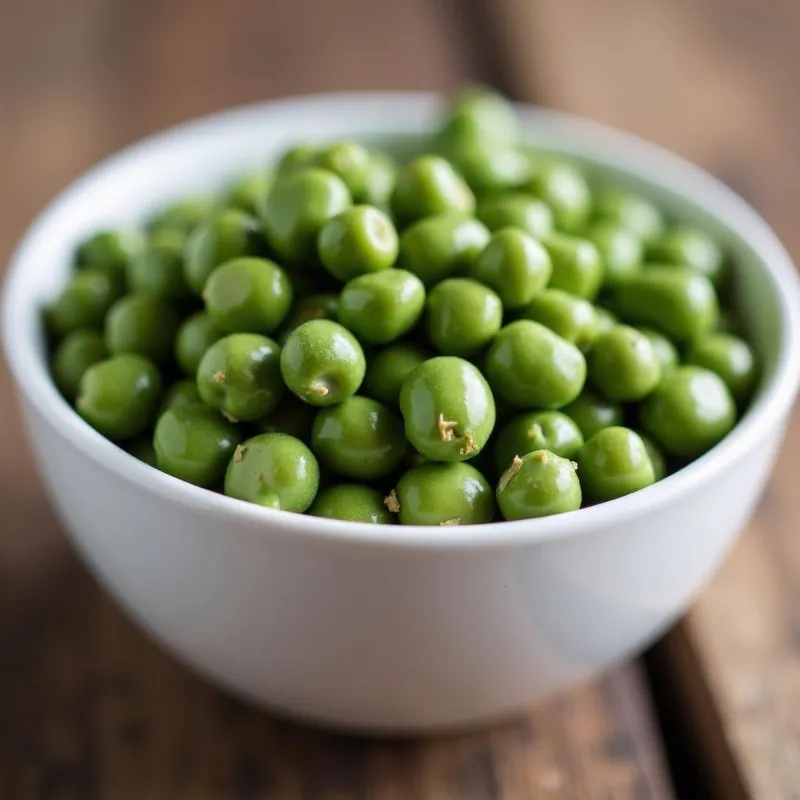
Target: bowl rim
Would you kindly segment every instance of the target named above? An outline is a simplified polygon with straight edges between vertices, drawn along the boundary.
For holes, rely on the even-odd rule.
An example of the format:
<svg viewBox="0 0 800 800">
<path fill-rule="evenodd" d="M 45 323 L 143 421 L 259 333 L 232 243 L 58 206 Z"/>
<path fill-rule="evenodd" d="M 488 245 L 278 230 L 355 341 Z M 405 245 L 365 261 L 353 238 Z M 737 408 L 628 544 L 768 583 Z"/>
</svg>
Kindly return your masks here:
<svg viewBox="0 0 800 800">
<path fill-rule="evenodd" d="M 108 156 L 64 188 L 31 223 L 10 259 L 2 294 L 2 336 L 5 355 L 19 395 L 57 428 L 70 443 L 99 465 L 149 491 L 205 513 L 231 515 L 262 528 L 266 536 L 283 535 L 404 549 L 496 548 L 587 535 L 661 508 L 718 476 L 745 455 L 771 427 L 780 424 L 795 399 L 800 378 L 800 308 L 800 281 L 788 253 L 767 223 L 743 199 L 716 178 L 672 152 L 639 137 L 575 115 L 519 103 L 525 124 L 554 133 L 566 132 L 586 157 L 701 204 L 721 225 L 734 230 L 758 256 L 780 307 L 780 343 L 772 379 L 733 430 L 712 450 L 653 486 L 625 497 L 572 512 L 537 519 L 464 526 L 407 526 L 358 523 L 280 512 L 230 498 L 187 483 L 144 464 L 88 426 L 57 390 L 26 321 L 33 310 L 20 300 L 35 271 L 31 261 L 39 244 L 75 198 L 108 175 L 178 140 L 200 138 L 220 130 L 297 113 L 324 115 L 333 113 L 353 120 L 355 126 L 368 118 L 386 134 L 412 123 L 420 129 L 427 127 L 441 108 L 441 97 L 431 93 L 387 91 L 315 94 L 249 104 L 196 118 L 144 138 Z"/>
</svg>

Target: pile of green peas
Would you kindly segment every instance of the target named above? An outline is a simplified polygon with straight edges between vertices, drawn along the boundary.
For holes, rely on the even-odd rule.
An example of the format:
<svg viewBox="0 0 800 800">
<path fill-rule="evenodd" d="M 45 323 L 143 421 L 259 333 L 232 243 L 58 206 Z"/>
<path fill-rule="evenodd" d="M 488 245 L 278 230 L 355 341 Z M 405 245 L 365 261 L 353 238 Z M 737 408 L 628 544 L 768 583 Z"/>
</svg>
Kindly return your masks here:
<svg viewBox="0 0 800 800">
<path fill-rule="evenodd" d="M 44 313 L 55 383 L 88 424 L 144 462 L 187 482 L 273 509 L 369 523 L 462 525 L 531 518 L 571 511 L 645 488 L 709 450 L 730 431 L 757 386 L 758 362 L 730 305 L 733 277 L 727 256 L 713 238 L 699 228 L 670 223 L 654 202 L 617 186 L 591 180 L 573 164 L 527 146 L 513 105 L 484 87 L 469 86 L 456 95 L 423 153 L 403 162 L 355 141 L 294 145 L 272 166 L 241 177 L 218 197 L 186 199 L 165 209 L 142 228 L 100 230 L 77 247 L 74 274 Z"/>
</svg>

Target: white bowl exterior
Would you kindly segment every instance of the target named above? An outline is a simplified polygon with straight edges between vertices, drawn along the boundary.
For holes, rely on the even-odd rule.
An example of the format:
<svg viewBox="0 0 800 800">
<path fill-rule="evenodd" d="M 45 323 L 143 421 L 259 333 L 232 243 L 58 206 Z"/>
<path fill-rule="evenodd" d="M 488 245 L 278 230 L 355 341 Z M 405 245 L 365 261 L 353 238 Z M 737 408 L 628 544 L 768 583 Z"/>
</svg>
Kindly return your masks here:
<svg viewBox="0 0 800 800">
<path fill-rule="evenodd" d="M 640 648 L 675 618 L 715 569 L 750 515 L 772 467 L 798 380 L 798 357 L 775 337 L 798 336 L 797 289 L 787 257 L 762 222 L 710 178 L 645 144 L 599 127 L 546 112 L 526 113 L 541 143 L 570 153 L 587 153 L 611 166 L 663 186 L 667 205 L 684 182 L 695 207 L 724 238 L 741 229 L 751 233 L 750 241 L 732 240 L 745 259 L 781 262 L 767 280 L 764 266 L 754 267 L 748 307 L 773 374 L 764 410 L 749 414 L 727 444 L 662 484 L 619 501 L 559 518 L 471 529 L 376 529 L 265 511 L 197 490 L 137 463 L 88 428 L 56 395 L 44 370 L 36 307 L 61 284 L 76 237 L 104 224 L 120 223 L 154 210 L 162 201 L 217 184 L 293 139 L 427 130 L 437 108 L 429 97 L 381 95 L 308 100 L 244 109 L 144 143 L 82 179 L 35 224 L 16 258 L 6 296 L 4 338 L 29 436 L 54 505 L 87 562 L 138 622 L 187 663 L 230 689 L 291 714 L 349 728 L 405 730 L 450 727 L 508 713 L 586 678 Z"/>
</svg>

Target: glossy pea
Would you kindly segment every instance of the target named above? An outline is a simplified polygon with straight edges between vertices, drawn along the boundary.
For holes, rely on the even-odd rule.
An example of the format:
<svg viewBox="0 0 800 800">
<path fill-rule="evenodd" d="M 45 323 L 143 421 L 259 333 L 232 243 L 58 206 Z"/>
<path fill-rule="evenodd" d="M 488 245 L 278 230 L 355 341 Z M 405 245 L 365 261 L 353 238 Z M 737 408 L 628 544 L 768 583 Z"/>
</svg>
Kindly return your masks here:
<svg viewBox="0 0 800 800">
<path fill-rule="evenodd" d="M 393 213 L 402 224 L 408 224 L 418 219 L 448 212 L 460 212 L 471 215 L 475 209 L 475 196 L 465 181 L 447 160 L 437 155 L 423 155 L 406 164 L 398 174 L 391 201 Z"/>
<path fill-rule="evenodd" d="M 182 379 L 172 384 L 165 393 L 161 406 L 161 413 L 175 407 L 197 404 L 202 402 L 195 380 L 187 379 Z"/>
<path fill-rule="evenodd" d="M 545 202 L 529 194 L 518 192 L 511 192 L 489 196 L 481 201 L 477 211 L 478 217 L 486 226 L 492 232 L 508 227 L 520 228 L 535 238 L 552 233 L 554 229 L 553 212 Z"/>
<path fill-rule="evenodd" d="M 60 337 L 78 329 L 102 327 L 107 311 L 119 296 L 119 283 L 106 273 L 91 269 L 86 269 L 74 274 L 66 286 L 46 310 L 45 315 L 49 328 Z"/>
<path fill-rule="evenodd" d="M 213 344 L 226 334 L 206 311 L 201 311 L 193 314 L 183 320 L 178 329 L 175 337 L 174 354 L 177 364 L 185 374 L 194 377 L 203 355 L 209 348 Z"/>
<path fill-rule="evenodd" d="M 394 524 L 395 516 L 385 505 L 383 495 L 374 488 L 354 483 L 347 483 L 331 486 L 321 491 L 307 513 L 313 516 L 363 523 L 378 524 Z"/>
<path fill-rule="evenodd" d="M 592 197 L 587 181 L 580 171 L 568 164 L 559 162 L 545 162 L 536 168 L 528 186 L 529 191 L 546 202 L 553 210 L 556 229 L 568 233 L 575 233 L 583 228 L 591 213 L 592 207 Z"/>
<path fill-rule="evenodd" d="M 608 427 L 621 425 L 623 420 L 622 407 L 617 403 L 606 400 L 590 389 L 586 389 L 571 403 L 561 410 L 574 421 L 581 431 L 584 439 L 590 438 L 601 429 Z"/>
<path fill-rule="evenodd" d="M 696 228 L 682 226 L 667 230 L 658 238 L 649 244 L 647 250 L 648 259 L 652 263 L 672 264 L 688 268 L 707 278 L 715 285 L 720 284 L 724 278 L 725 261 L 723 251 L 710 235 Z"/>
<path fill-rule="evenodd" d="M 398 171 L 398 166 L 392 157 L 385 153 L 372 151 L 370 167 L 366 175 L 366 181 L 363 202 L 385 210 L 389 209 Z"/>
<path fill-rule="evenodd" d="M 173 231 L 186 236 L 198 225 L 213 214 L 215 210 L 215 204 L 211 199 L 204 197 L 190 197 L 167 206 L 151 219 L 148 225 L 148 229 L 152 234 L 165 230 Z"/>
<path fill-rule="evenodd" d="M 668 467 L 665 455 L 661 449 L 652 438 L 641 431 L 637 430 L 636 432 L 644 445 L 651 462 L 655 482 L 662 480 L 668 474 Z"/>
<path fill-rule="evenodd" d="M 603 275 L 602 284 L 603 288 L 612 287 L 624 281 L 642 269 L 644 250 L 643 242 L 637 235 L 620 224 L 611 220 L 601 220 L 593 223 L 583 232 L 583 236 L 596 246 L 603 264 Z"/>
<path fill-rule="evenodd" d="M 366 147 L 352 140 L 342 140 L 323 147 L 316 155 L 314 159 L 315 165 L 336 174 L 346 185 L 354 202 L 358 203 L 366 200 L 368 181 L 368 176 L 373 164 L 370 152 Z"/>
<path fill-rule="evenodd" d="M 415 343 L 399 342 L 387 346 L 378 351 L 368 363 L 364 385 L 364 390 L 367 395 L 391 407 L 396 407 L 399 402 L 400 391 L 404 381 L 413 370 L 432 355 Z"/>
<path fill-rule="evenodd" d="M 52 370 L 54 379 L 59 389 L 66 398 L 72 400 L 77 394 L 83 374 L 93 365 L 107 358 L 108 353 L 102 336 L 98 331 L 89 329 L 80 329 L 71 332 L 61 341 L 55 351 L 52 361 Z"/>
<path fill-rule="evenodd" d="M 515 458 L 499 480 L 496 494 L 501 513 L 506 520 L 537 518 L 577 510 L 582 502 L 581 486 L 572 462 L 549 451 L 540 449 Z"/>
<path fill-rule="evenodd" d="M 308 143 L 299 143 L 286 149 L 279 158 L 275 166 L 275 171 L 276 177 L 284 177 L 294 172 L 300 171 L 313 166 L 319 152 L 318 146 Z"/>
<path fill-rule="evenodd" d="M 660 332 L 650 328 L 639 328 L 640 332 L 648 338 L 660 363 L 662 373 L 676 366 L 680 363 L 680 356 L 676 347 L 669 338 L 660 333 Z"/>
<path fill-rule="evenodd" d="M 647 396 L 658 384 L 662 376 L 661 362 L 650 340 L 646 335 L 632 327 L 620 325 L 597 338 L 588 356 L 588 376 L 591 383 L 609 400 L 613 402 L 637 401 Z"/>
<path fill-rule="evenodd" d="M 531 164 L 526 154 L 514 144 L 498 144 L 468 136 L 463 136 L 452 140 L 445 149 L 446 155 L 476 194 L 480 195 L 518 189 L 531 179 Z"/>
<path fill-rule="evenodd" d="M 103 272 L 119 283 L 124 277 L 130 262 L 139 256 L 145 245 L 145 238 L 140 230 L 126 229 L 113 229 L 98 231 L 87 238 L 77 247 L 75 261 L 79 269 L 88 269 Z"/>
<path fill-rule="evenodd" d="M 573 458 L 585 441 L 577 424 L 564 413 L 557 411 L 525 412 L 516 416 L 501 429 L 495 444 L 495 465 L 499 475 L 510 467 L 515 456 L 521 457 L 536 450 L 546 450 L 564 458 Z"/>
<path fill-rule="evenodd" d="M 492 143 L 511 143 L 517 141 L 520 135 L 520 122 L 515 108 L 508 100 L 486 86 L 478 84 L 471 84 L 460 90 L 451 102 L 449 113 L 441 133 L 444 140 L 466 137 L 483 140 Z"/>
<path fill-rule="evenodd" d="M 706 368 L 717 374 L 725 383 L 736 401 L 742 403 L 748 399 L 754 389 L 758 375 L 757 363 L 752 348 L 741 338 L 732 334 L 720 333 L 713 333 L 695 342 L 686 354 L 686 363 Z"/>
<path fill-rule="evenodd" d="M 183 254 L 186 239 L 183 233 L 173 229 L 162 229 L 154 232 L 149 238 L 141 253 L 130 261 L 127 268 L 127 280 L 130 290 L 137 293 L 147 294 L 169 301 L 178 301 L 186 298 L 190 293 L 184 277 Z"/>
<path fill-rule="evenodd" d="M 549 289 L 534 295 L 524 312 L 525 318 L 541 323 L 568 341 L 585 350 L 590 347 L 598 335 L 597 324 L 597 316 L 594 306 L 586 300 L 556 289 Z"/>
<path fill-rule="evenodd" d="M 236 208 L 248 214 L 255 216 L 259 205 L 270 189 L 274 179 L 270 172 L 265 169 L 259 169 L 241 176 L 228 187 L 224 197 L 225 204 L 230 207 Z"/>
<path fill-rule="evenodd" d="M 599 502 L 611 500 L 645 488 L 656 481 L 654 469 L 645 444 L 636 432 L 624 427 L 614 426 L 600 430 L 588 440 L 577 454 L 580 482 L 587 497 L 591 500 Z"/>
<path fill-rule="evenodd" d="M 549 283 L 549 288 L 555 288 L 591 301 L 597 294 L 603 281 L 603 264 L 598 249 L 588 240 L 563 234 L 554 233 L 541 237 L 541 243 L 549 255 L 552 265 L 552 273 Z"/>
<path fill-rule="evenodd" d="M 663 215 L 653 203 L 634 193 L 618 187 L 608 186 L 602 188 L 596 193 L 595 202 L 595 214 L 599 219 L 613 222 L 630 231 L 645 243 L 653 241 L 662 235 L 665 227 Z"/>
<path fill-rule="evenodd" d="M 619 321 L 615 315 L 607 309 L 598 305 L 594 305 L 596 324 L 596 330 L 598 335 L 607 332 L 617 325 Z"/>
<path fill-rule="evenodd" d="M 173 352 L 175 336 L 179 325 L 179 315 L 171 304 L 152 296 L 140 294 L 130 294 L 120 299 L 109 309 L 105 322 L 105 341 L 109 352 L 114 354 L 129 353 L 138 353 L 160 363 L 170 359 Z"/>
</svg>

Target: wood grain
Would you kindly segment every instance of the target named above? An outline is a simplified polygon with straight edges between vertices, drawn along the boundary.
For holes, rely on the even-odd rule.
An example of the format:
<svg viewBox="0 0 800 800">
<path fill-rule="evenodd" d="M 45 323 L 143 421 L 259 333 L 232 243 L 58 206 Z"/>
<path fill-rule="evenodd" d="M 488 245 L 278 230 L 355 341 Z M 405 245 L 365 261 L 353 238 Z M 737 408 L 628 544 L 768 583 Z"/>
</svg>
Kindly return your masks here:
<svg viewBox="0 0 800 800">
<path fill-rule="evenodd" d="M 44 497 L 15 414 L 9 378 L 3 369 L 0 373 L 0 497 L 3 510 L 0 565 L 0 798 L 159 800 L 166 798 L 375 798 L 379 800 L 513 798 L 651 798 L 672 797 L 640 667 L 630 665 L 518 721 L 484 732 L 430 742 L 366 742 L 303 730 L 245 706 L 204 684 L 159 650 L 118 612 L 75 560 Z M 4 0 L 0 5 L 0 172 L 6 189 L 0 193 L 0 256 L 4 262 L 25 225 L 58 189 L 104 155 L 142 135 L 220 107 L 281 95 L 338 89 L 400 88 L 449 89 L 464 78 L 485 75 L 488 63 L 460 4 L 418 0 L 377 4 L 369 0 L 283 2 L 174 0 Z"/>
</svg>

